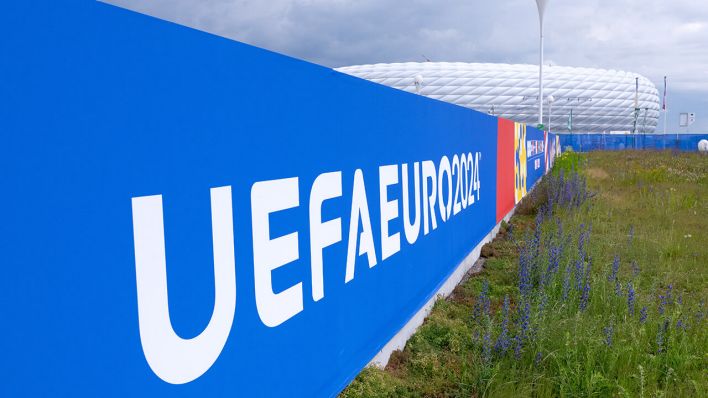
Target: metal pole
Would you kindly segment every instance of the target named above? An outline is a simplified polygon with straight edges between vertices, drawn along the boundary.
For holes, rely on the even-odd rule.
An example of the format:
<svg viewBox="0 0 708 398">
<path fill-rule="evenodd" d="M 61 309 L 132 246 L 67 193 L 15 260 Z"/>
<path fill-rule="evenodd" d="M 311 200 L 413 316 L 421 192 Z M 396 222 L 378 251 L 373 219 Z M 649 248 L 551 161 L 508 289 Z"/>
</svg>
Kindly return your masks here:
<svg viewBox="0 0 708 398">
<path fill-rule="evenodd" d="M 538 123 L 540 127 L 543 123 L 543 104 L 544 98 L 543 91 L 543 74 L 544 52 L 544 15 L 546 6 L 549 0 L 536 0 L 538 11 L 540 26 L 540 43 L 539 66 L 539 85 L 538 106 L 539 108 Z"/>
<path fill-rule="evenodd" d="M 539 125 L 543 125 L 543 100 L 544 96 L 543 83 L 543 73 L 544 51 L 544 45 L 543 22 L 543 17 L 541 14 L 540 25 L 540 50 L 539 73 L 539 94 L 538 98 L 539 106 Z"/>
<path fill-rule="evenodd" d="M 636 82 L 634 106 L 634 115 L 633 134 L 637 134 L 637 123 L 639 114 L 638 99 L 639 83 L 639 79 L 638 77 L 634 79 Z"/>
<path fill-rule="evenodd" d="M 665 76 L 664 79 L 664 96 L 663 100 L 664 116 L 664 135 L 668 134 L 667 133 L 667 124 L 668 116 L 667 95 L 667 76 Z"/>
<path fill-rule="evenodd" d="M 646 126 L 647 118 L 648 108 L 645 108 L 644 123 L 643 121 L 642 133 L 645 134 L 646 134 Z"/>
</svg>

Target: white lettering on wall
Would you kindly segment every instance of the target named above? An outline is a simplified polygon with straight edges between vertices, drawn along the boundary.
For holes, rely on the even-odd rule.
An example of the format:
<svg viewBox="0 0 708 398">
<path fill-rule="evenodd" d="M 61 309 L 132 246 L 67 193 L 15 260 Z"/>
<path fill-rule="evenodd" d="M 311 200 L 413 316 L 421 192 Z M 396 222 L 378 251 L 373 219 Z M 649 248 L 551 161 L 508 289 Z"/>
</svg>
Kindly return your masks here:
<svg viewBox="0 0 708 398">
<path fill-rule="evenodd" d="M 435 206 L 437 194 L 437 180 L 438 180 L 435 168 L 435 164 L 431 161 L 425 161 L 422 163 L 423 175 L 423 219 L 424 235 L 429 234 L 429 220 L 433 230 L 437 229 L 437 225 L 435 213 Z M 431 180 L 432 186 L 430 189 L 430 193 L 428 193 L 428 180 Z"/>
<path fill-rule="evenodd" d="M 356 247 L 358 241 L 359 245 L 358 256 L 366 254 L 370 268 L 374 267 L 377 263 L 369 211 L 362 170 L 358 169 L 355 172 L 354 179 L 352 201 L 346 266 L 345 283 L 350 282 L 354 277 L 354 272 L 355 262 L 357 255 Z M 359 221 L 361 221 L 363 230 L 359 235 Z"/>
<path fill-rule="evenodd" d="M 475 176 L 476 171 L 475 162 L 473 158 L 472 153 L 468 153 L 466 157 L 471 176 L 471 183 L 468 189 L 468 194 L 467 192 L 468 200 L 468 205 L 474 205 L 475 201 L 474 193 L 477 187 Z"/>
<path fill-rule="evenodd" d="M 452 188 L 452 182 L 451 167 L 449 159 L 447 156 L 443 156 L 440 162 L 440 165 L 438 171 L 438 192 L 440 212 L 442 221 L 446 222 L 450 216 L 452 208 L 453 197 Z M 444 188 L 447 185 L 447 195 L 445 195 Z M 447 202 L 445 205 L 445 197 L 447 197 Z M 446 176 L 446 184 L 444 179 Z"/>
<path fill-rule="evenodd" d="M 480 200 L 481 184 L 481 182 L 479 174 L 479 164 L 482 154 L 478 152 L 475 154 L 474 175 L 474 189 L 476 192 L 477 196 L 477 200 Z"/>
<path fill-rule="evenodd" d="M 421 199 L 420 184 L 420 170 L 419 163 L 415 161 L 414 166 L 414 205 L 415 214 L 413 224 L 410 220 L 409 199 L 408 164 L 403 164 L 401 169 L 402 175 L 402 196 L 403 208 L 404 228 L 406 239 L 410 245 L 415 243 L 419 235 L 421 219 L 420 214 Z"/>
<path fill-rule="evenodd" d="M 399 216 L 398 200 L 388 201 L 388 188 L 398 183 L 398 165 L 391 165 L 389 166 L 381 166 L 379 169 L 380 201 L 381 227 L 381 259 L 383 261 L 400 251 L 400 232 L 389 236 L 389 223 Z"/>
<path fill-rule="evenodd" d="M 236 303 L 236 290 L 233 211 L 231 187 L 211 188 L 211 205 L 215 287 L 215 304 L 210 322 L 201 334 L 191 339 L 183 339 L 176 335 L 170 321 L 168 301 L 162 195 L 132 198 L 140 337 L 147 362 L 156 375 L 168 383 L 177 384 L 187 383 L 199 377 L 211 367 L 221 353 L 232 327 Z M 437 214 L 446 223 L 481 200 L 480 162 L 483 154 L 470 152 L 449 157 L 443 155 L 438 166 L 431 160 L 413 163 L 413 220 L 411 214 L 409 164 L 400 165 L 400 187 L 399 182 L 399 164 L 380 166 L 378 180 L 381 262 L 402 250 L 400 232 L 390 233 L 391 229 L 403 230 L 408 244 L 413 245 L 420 239 L 421 221 L 424 236 L 437 229 Z M 254 285 L 256 309 L 263 324 L 272 328 L 279 326 L 304 310 L 303 284 L 301 280 L 276 294 L 273 288 L 273 271 L 300 260 L 299 231 L 293 226 L 290 233 L 279 237 L 271 237 L 271 214 L 298 208 L 300 204 L 300 180 L 293 178 L 256 182 L 251 189 L 251 205 Z M 343 197 L 343 175 L 341 171 L 319 174 L 309 191 L 309 219 L 311 290 L 313 303 L 325 299 L 324 250 L 343 241 L 343 228 L 342 216 L 323 221 L 323 207 L 328 201 Z M 365 255 L 370 269 L 377 265 L 377 256 L 363 170 L 357 169 L 353 175 L 346 258 L 327 265 L 328 269 L 345 266 L 345 285 L 354 279 L 357 259 Z M 389 198 L 400 193 L 401 200 Z"/>
<path fill-rule="evenodd" d="M 270 235 L 270 214 L 299 206 L 299 195 L 298 178 L 282 179 L 255 183 L 251 190 L 251 199 L 254 271 L 256 304 L 259 316 L 264 324 L 269 327 L 276 327 L 303 310 L 303 300 L 302 283 L 300 282 L 279 293 L 274 293 L 272 285 L 272 272 L 278 268 L 295 261 L 299 258 L 298 237 L 298 232 L 294 232 L 287 235 L 272 239 Z"/>
<path fill-rule="evenodd" d="M 332 245 L 342 240 L 342 231 L 341 218 L 336 218 L 322 223 L 322 205 L 325 200 L 341 197 L 342 193 L 342 172 L 334 172 L 319 175 L 313 184 L 310 196 L 309 216 L 310 220 L 311 263 L 312 281 L 312 297 L 315 302 L 321 300 L 324 296 L 323 255 L 323 249 Z"/>
<path fill-rule="evenodd" d="M 235 261 L 231 187 L 211 188 L 211 201 L 215 291 L 215 302 L 211 319 L 202 333 L 191 339 L 183 339 L 173 331 L 169 313 L 162 195 L 132 198 L 132 205 L 139 327 L 141 342 L 146 360 L 155 374 L 167 383 L 182 384 L 195 380 L 208 370 L 220 355 L 232 327 L 236 302 Z"/>
<path fill-rule="evenodd" d="M 462 209 L 462 204 L 460 200 L 461 192 L 462 177 L 459 159 L 458 154 L 454 154 L 452 162 L 452 175 L 456 185 L 455 185 L 453 205 L 453 215 L 457 215 Z M 465 206 L 466 208 L 466 201 Z"/>
</svg>

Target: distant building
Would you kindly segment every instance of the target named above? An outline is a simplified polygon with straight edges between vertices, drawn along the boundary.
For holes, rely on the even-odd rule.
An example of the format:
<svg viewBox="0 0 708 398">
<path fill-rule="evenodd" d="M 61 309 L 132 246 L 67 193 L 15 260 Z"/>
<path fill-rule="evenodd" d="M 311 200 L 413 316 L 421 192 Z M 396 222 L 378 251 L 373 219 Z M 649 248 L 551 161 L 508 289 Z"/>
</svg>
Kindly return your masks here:
<svg viewBox="0 0 708 398">
<path fill-rule="evenodd" d="M 409 92 L 448 102 L 535 126 L 538 121 L 538 65 L 423 62 L 365 65 L 337 68 L 338 71 Z M 636 132 L 653 133 L 657 125 L 660 109 L 658 92 L 653 83 L 643 76 L 634 73 L 611 70 L 554 66 L 544 66 L 544 96 L 553 95 L 551 130 L 557 132 L 568 132 L 570 115 L 572 110 L 572 132 L 592 132 L 633 131 L 636 118 Z M 635 111 L 635 78 L 639 78 L 638 112 Z M 543 124 L 548 126 L 549 105 L 545 103 Z"/>
</svg>

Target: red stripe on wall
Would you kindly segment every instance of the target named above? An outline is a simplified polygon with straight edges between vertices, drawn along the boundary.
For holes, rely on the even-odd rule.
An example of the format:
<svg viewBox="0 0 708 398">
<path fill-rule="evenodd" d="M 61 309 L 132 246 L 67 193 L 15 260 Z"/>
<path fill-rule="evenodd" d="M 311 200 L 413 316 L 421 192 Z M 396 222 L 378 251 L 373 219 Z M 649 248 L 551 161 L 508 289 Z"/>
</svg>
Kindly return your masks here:
<svg viewBox="0 0 708 398">
<path fill-rule="evenodd" d="M 497 186 L 496 219 L 499 223 L 513 208 L 515 204 L 514 191 L 514 122 L 499 118 L 498 123 L 497 169 Z"/>
</svg>

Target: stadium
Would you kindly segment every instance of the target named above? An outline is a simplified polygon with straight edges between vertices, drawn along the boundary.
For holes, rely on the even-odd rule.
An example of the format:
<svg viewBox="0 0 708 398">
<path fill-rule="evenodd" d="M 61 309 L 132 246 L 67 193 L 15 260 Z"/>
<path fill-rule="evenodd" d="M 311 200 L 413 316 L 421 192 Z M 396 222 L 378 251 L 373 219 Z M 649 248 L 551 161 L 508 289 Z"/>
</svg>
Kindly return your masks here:
<svg viewBox="0 0 708 398">
<path fill-rule="evenodd" d="M 538 65 L 474 63 L 422 62 L 363 65 L 339 68 L 338 71 L 409 92 L 417 92 L 428 97 L 448 102 L 519 122 L 536 125 L 538 121 Z M 544 122 L 553 132 L 584 132 L 607 133 L 615 131 L 646 133 L 653 133 L 657 126 L 660 110 L 658 91 L 652 82 L 639 74 L 624 71 L 556 66 L 545 66 L 544 71 L 544 95 L 553 97 L 554 101 L 550 105 L 545 101 Z M 635 96 L 638 100 L 635 106 Z"/>
</svg>

